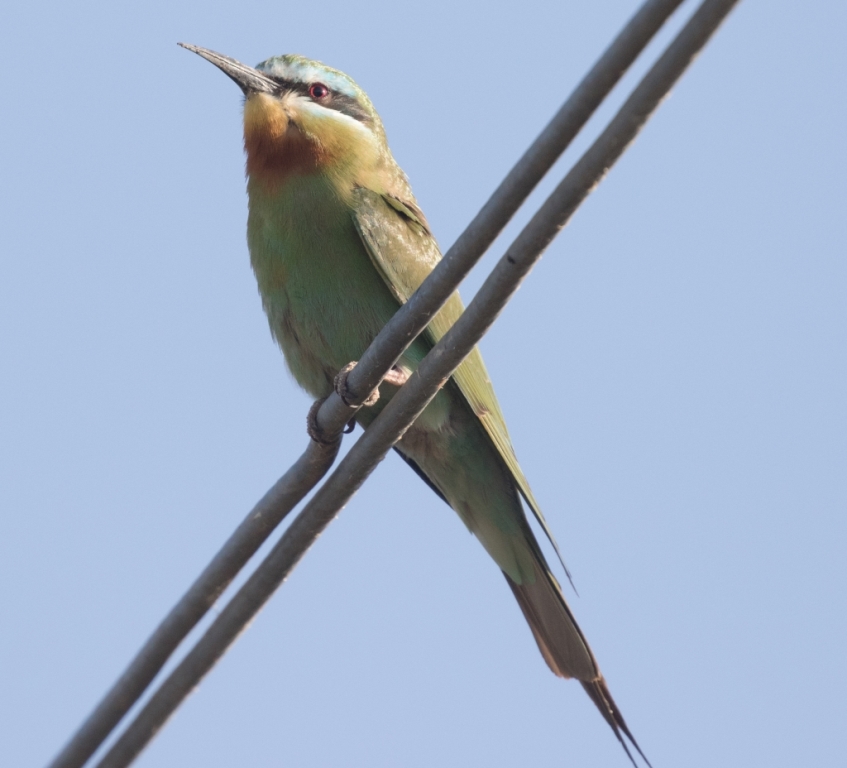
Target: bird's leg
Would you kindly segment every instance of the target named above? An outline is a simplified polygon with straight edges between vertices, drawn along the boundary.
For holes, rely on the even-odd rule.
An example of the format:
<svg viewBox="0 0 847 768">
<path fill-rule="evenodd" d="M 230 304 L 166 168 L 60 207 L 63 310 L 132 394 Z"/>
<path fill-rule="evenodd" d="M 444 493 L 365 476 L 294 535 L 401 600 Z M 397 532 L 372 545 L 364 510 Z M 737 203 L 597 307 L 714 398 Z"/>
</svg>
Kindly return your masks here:
<svg viewBox="0 0 847 768">
<path fill-rule="evenodd" d="M 328 439 L 319 426 L 317 420 L 317 414 L 326 397 L 317 400 L 313 403 L 307 415 L 307 433 L 312 440 L 321 444 L 330 445 L 336 441 Z M 347 378 L 351 370 L 356 366 L 357 362 L 353 361 L 344 366 L 334 378 L 334 389 L 345 404 L 351 407 L 356 407 L 351 404 L 352 396 L 347 387 Z M 401 386 L 408 380 L 408 374 L 395 365 L 382 380 L 394 386 Z M 372 406 L 379 400 L 379 392 L 376 388 L 361 405 L 366 406 Z M 344 430 L 344 434 L 349 434 L 355 427 L 355 417 L 349 421 Z"/>
<path fill-rule="evenodd" d="M 334 382 L 334 387 L 336 392 L 341 398 L 346 405 L 351 406 L 352 395 L 347 387 L 347 379 L 350 372 L 357 364 L 356 360 L 344 366 L 335 377 Z M 382 380 L 394 386 L 402 386 L 408 379 L 408 374 L 395 364 Z M 362 404 L 364 406 L 372 406 L 379 400 L 379 390 L 375 389 Z"/>
</svg>

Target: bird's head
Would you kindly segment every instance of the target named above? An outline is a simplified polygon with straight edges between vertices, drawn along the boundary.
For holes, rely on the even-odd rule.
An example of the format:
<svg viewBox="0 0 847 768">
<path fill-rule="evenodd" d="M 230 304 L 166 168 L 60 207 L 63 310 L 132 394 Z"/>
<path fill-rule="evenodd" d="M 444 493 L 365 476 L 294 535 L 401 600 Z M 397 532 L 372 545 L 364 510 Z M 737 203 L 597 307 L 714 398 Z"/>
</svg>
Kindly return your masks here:
<svg viewBox="0 0 847 768">
<path fill-rule="evenodd" d="M 180 43 L 184 47 L 213 63 L 239 85 L 244 94 L 244 143 L 247 156 L 247 173 L 251 179 L 267 186 L 278 186 L 295 175 L 322 173 L 343 180 L 373 186 L 374 177 L 392 175 L 396 166 L 388 148 L 382 123 L 370 100 L 362 89 L 346 74 L 316 61 L 290 54 L 270 58 L 254 68 L 207 49 Z"/>
</svg>

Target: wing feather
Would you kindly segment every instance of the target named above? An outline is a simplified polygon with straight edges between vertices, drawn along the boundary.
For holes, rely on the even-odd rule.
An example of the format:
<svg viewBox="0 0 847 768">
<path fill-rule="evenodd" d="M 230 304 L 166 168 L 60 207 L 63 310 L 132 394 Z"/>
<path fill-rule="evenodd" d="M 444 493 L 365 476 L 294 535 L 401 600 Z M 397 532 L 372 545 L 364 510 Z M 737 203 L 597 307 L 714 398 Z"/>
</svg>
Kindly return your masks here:
<svg viewBox="0 0 847 768">
<path fill-rule="evenodd" d="M 369 189 L 357 188 L 354 192 L 354 223 L 375 267 L 399 303 L 405 304 L 440 260 L 441 253 L 425 219 L 416 204 L 388 195 L 381 195 Z M 509 436 L 505 421 L 479 350 L 475 347 L 452 376 L 455 384 L 479 420 L 512 475 L 519 490 L 556 552 L 569 577 L 554 537 L 520 467 Z M 458 294 L 454 293 L 430 323 L 425 333 L 433 345 L 446 334 L 465 309 Z"/>
</svg>

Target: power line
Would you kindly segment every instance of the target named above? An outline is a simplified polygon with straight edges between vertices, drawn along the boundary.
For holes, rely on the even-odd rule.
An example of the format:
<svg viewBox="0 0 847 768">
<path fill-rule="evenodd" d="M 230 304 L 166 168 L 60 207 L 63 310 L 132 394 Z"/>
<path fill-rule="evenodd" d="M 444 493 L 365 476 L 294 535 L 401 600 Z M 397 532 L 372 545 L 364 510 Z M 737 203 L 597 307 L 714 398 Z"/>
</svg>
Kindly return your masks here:
<svg viewBox="0 0 847 768">
<path fill-rule="evenodd" d="M 635 90 L 607 128 L 582 157 L 510 247 L 466 311 L 369 428 L 196 645 L 170 675 L 98 765 L 102 768 L 128 765 L 250 621 L 307 550 L 483 334 L 545 248 L 636 135 L 650 115 L 738 0 L 706 0 Z M 352 392 L 369 393 L 443 304 L 623 74 L 682 0 L 651 0 L 642 6 L 500 186 L 412 299 L 392 318 L 350 374 L 347 384 Z M 328 446 L 312 442 L 295 465 L 265 495 L 143 647 L 132 663 L 53 763 L 50 768 L 81 768 L 140 696 L 182 640 L 287 513 L 316 485 L 335 459 L 343 427 L 355 412 L 334 394 L 318 409 L 317 420 L 324 434 L 334 438 Z"/>
</svg>

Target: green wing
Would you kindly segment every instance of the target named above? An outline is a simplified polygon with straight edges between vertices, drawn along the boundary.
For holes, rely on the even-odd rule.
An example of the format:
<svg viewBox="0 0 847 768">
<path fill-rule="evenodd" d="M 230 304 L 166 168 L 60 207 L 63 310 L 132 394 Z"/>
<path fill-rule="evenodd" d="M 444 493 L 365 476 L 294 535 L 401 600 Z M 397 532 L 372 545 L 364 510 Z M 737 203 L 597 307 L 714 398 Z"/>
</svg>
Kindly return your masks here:
<svg viewBox="0 0 847 768">
<path fill-rule="evenodd" d="M 382 195 L 364 188 L 354 190 L 354 222 L 374 265 L 399 303 L 406 303 L 439 261 L 442 256 L 423 215 L 415 205 L 392 196 Z M 479 351 L 475 347 L 451 377 L 478 418 L 509 469 L 521 493 L 562 561 L 558 547 L 518 463 L 496 395 Z M 434 345 L 449 330 L 465 309 L 458 294 L 454 293 L 426 329 L 425 333 Z"/>
</svg>

